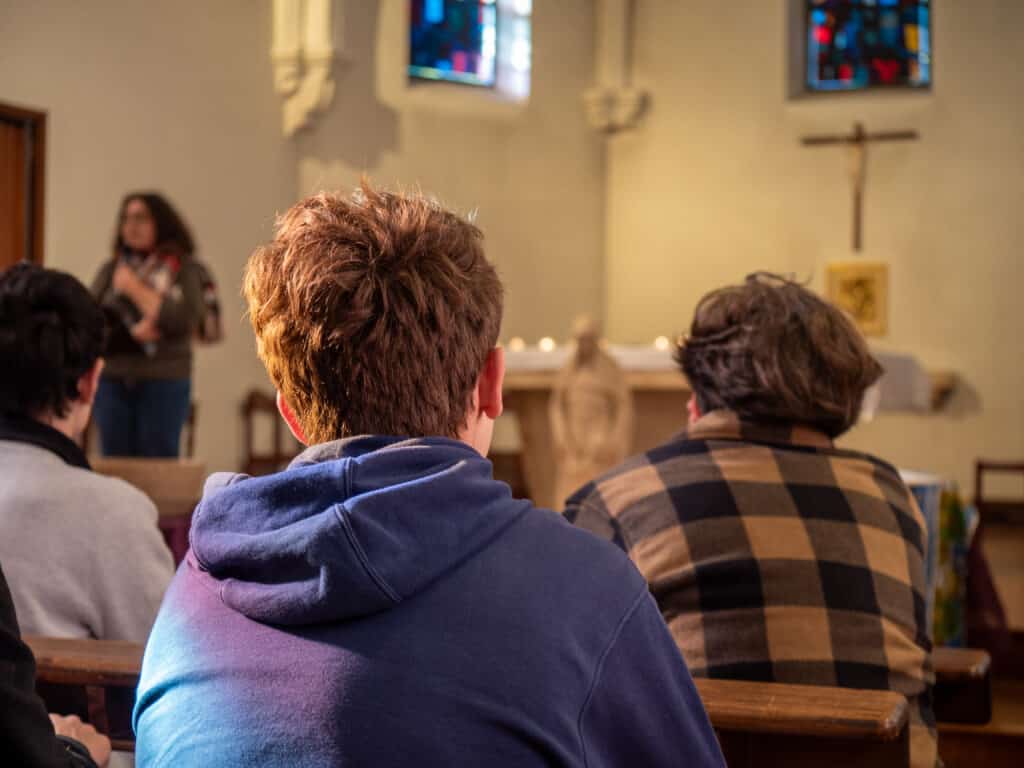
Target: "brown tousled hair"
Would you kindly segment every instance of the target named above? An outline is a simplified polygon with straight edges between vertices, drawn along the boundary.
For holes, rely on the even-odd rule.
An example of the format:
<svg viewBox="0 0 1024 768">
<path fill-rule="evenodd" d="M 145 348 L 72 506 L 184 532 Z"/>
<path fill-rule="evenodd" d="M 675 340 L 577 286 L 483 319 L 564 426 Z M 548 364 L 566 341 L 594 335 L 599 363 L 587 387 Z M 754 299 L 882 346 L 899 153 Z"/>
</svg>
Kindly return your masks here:
<svg viewBox="0 0 1024 768">
<path fill-rule="evenodd" d="M 498 275 L 484 255 L 480 229 L 421 195 L 376 190 L 365 181 L 351 198 L 321 192 L 298 203 L 278 219 L 275 240 L 254 250 L 246 269 L 243 288 L 260 355 L 272 380 L 298 418 L 308 440 L 320 442 L 361 434 L 455 437 L 464 426 L 478 376 L 497 341 L 502 314 L 503 291 Z"/>
<path fill-rule="evenodd" d="M 701 412 L 728 408 L 744 420 L 782 424 L 800 424 L 814 427 L 834 438 L 848 430 L 857 421 L 865 390 L 878 380 L 884 370 L 871 354 L 860 332 L 843 312 L 794 281 L 769 273 L 750 274 L 743 284 L 709 292 L 697 305 L 689 334 L 678 345 L 676 357 L 692 387 Z"/>
</svg>

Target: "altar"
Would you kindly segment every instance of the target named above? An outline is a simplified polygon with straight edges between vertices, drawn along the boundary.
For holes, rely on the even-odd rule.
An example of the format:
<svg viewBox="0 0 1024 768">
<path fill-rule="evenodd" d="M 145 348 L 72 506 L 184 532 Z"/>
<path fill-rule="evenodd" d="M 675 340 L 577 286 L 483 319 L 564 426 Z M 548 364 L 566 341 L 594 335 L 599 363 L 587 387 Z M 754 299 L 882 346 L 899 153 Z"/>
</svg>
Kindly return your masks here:
<svg viewBox="0 0 1024 768">
<path fill-rule="evenodd" d="M 556 376 L 572 354 L 572 346 L 556 346 L 548 340 L 547 344 L 518 348 L 506 348 L 505 410 L 518 426 L 517 446 L 526 485 L 535 504 L 560 511 L 566 499 L 555 499 L 555 467 L 548 404 Z M 687 422 L 687 402 L 691 393 L 688 383 L 673 358 L 670 345 L 665 338 L 659 344 L 643 346 L 607 345 L 606 349 L 624 370 L 633 396 L 633 432 L 628 455 L 646 451 L 664 442 L 684 428 Z M 955 377 L 947 372 L 927 372 L 913 356 L 878 350 L 872 351 L 887 373 L 866 395 L 862 419 L 871 420 L 878 411 L 908 411 L 927 412 L 940 409 L 955 385 Z"/>
<path fill-rule="evenodd" d="M 531 347 L 519 350 L 506 349 L 506 374 L 504 390 L 504 406 L 518 421 L 522 469 L 533 500 L 538 506 L 561 510 L 565 499 L 554 499 L 555 467 L 548 411 L 548 403 L 555 377 L 571 355 L 571 346 L 552 348 Z M 607 350 L 625 371 L 633 399 L 633 431 L 629 454 L 646 451 L 665 441 L 682 429 L 687 421 L 686 405 L 691 391 L 666 344 L 662 347 L 620 346 L 610 345 Z"/>
</svg>

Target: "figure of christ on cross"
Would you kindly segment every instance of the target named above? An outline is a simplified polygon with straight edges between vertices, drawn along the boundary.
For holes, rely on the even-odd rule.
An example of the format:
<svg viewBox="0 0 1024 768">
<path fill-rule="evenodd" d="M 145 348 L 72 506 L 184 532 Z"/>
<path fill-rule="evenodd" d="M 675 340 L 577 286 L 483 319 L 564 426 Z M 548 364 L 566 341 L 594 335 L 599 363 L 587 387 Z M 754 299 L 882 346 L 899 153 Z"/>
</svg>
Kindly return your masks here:
<svg viewBox="0 0 1024 768">
<path fill-rule="evenodd" d="M 919 136 L 917 132 L 912 130 L 867 133 L 861 122 L 856 122 L 852 133 L 846 135 L 804 136 L 800 142 L 805 146 L 846 145 L 850 150 L 850 172 L 853 196 L 852 243 L 854 251 L 860 252 L 862 245 L 863 198 L 866 173 L 866 152 L 868 142 L 916 140 Z"/>
</svg>

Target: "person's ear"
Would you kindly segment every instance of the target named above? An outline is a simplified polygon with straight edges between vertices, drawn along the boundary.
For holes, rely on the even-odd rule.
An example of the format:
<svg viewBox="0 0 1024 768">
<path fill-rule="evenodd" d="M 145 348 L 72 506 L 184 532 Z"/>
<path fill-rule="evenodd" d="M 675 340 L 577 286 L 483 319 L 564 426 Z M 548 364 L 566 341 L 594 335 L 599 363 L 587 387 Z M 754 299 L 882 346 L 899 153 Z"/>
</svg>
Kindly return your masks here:
<svg viewBox="0 0 1024 768">
<path fill-rule="evenodd" d="M 477 391 L 478 411 L 492 420 L 496 420 L 503 412 L 502 390 L 505 373 L 505 366 L 504 349 L 500 347 L 494 347 L 488 354 L 477 384 Z"/>
<path fill-rule="evenodd" d="M 78 399 L 84 405 L 91 406 L 95 400 L 100 380 L 105 364 L 104 358 L 98 358 L 92 367 L 79 378 L 77 383 Z"/>
<path fill-rule="evenodd" d="M 288 405 L 280 391 L 276 392 L 276 404 L 279 412 L 292 434 L 298 441 L 304 445 L 309 445 L 303 430 L 290 406 Z"/>
<path fill-rule="evenodd" d="M 689 401 L 688 399 L 687 407 L 690 423 L 697 421 L 702 416 L 695 394 L 691 394 Z"/>
</svg>

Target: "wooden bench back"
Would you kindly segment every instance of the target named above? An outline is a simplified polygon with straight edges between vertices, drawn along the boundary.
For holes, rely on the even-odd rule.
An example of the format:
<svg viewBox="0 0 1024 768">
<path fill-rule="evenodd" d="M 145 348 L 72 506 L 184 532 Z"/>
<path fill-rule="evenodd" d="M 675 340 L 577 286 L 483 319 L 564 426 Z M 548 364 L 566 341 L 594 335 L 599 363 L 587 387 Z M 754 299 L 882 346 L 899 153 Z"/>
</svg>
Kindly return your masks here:
<svg viewBox="0 0 1024 768">
<path fill-rule="evenodd" d="M 980 649 L 939 647 L 934 649 L 932 656 L 936 679 L 933 695 L 933 703 L 936 719 L 941 722 L 954 723 L 985 724 L 992 718 L 992 692 L 991 657 L 988 652 Z"/>
<path fill-rule="evenodd" d="M 130 642 L 24 636 L 24 640 L 35 656 L 37 690 L 50 711 L 65 714 L 76 714 L 110 737 L 115 749 L 122 751 L 134 751 L 134 736 L 131 729 L 131 715 L 143 657 L 144 646 Z"/>
<path fill-rule="evenodd" d="M 833 768 L 869 765 L 873 768 L 905 767 L 909 765 L 908 703 L 902 695 L 888 691 L 870 691 L 823 687 L 725 680 L 697 679 L 696 684 L 730 768 L 827 765 Z"/>
<path fill-rule="evenodd" d="M 188 538 L 193 512 L 201 496 L 206 474 L 205 465 L 201 462 L 189 459 L 113 458 L 92 457 L 90 461 L 95 471 L 101 474 L 119 478 L 140 489 L 153 501 L 158 511 L 158 524 L 177 565 L 183 559 L 189 546 Z"/>
<path fill-rule="evenodd" d="M 119 478 L 140 489 L 153 500 L 162 516 L 172 516 L 176 514 L 190 514 L 197 499 L 201 496 L 207 470 L 203 462 L 185 459 L 120 458 L 90 457 L 90 462 L 97 473 Z"/>
<path fill-rule="evenodd" d="M 37 679 L 54 684 L 75 685 L 88 685 L 135 688 L 138 682 L 144 649 L 140 644 L 124 641 L 104 641 L 88 639 L 54 638 L 27 636 L 23 639 L 31 649 L 35 658 Z"/>
<path fill-rule="evenodd" d="M 868 691 L 717 680 L 698 680 L 696 684 L 731 766 L 793 766 L 827 764 L 836 767 L 869 763 L 873 768 L 906 767 L 909 757 L 907 735 L 907 702 L 901 695 L 883 691 Z M 131 701 L 138 682 L 144 647 L 129 642 L 25 637 L 37 660 L 37 681 L 45 686 L 82 687 L 93 690 L 88 715 L 98 728 L 112 735 L 120 749 L 133 749 L 130 721 Z M 103 712 L 96 707 L 96 691 L 102 692 Z M 131 694 L 126 706 L 124 694 Z"/>
</svg>

